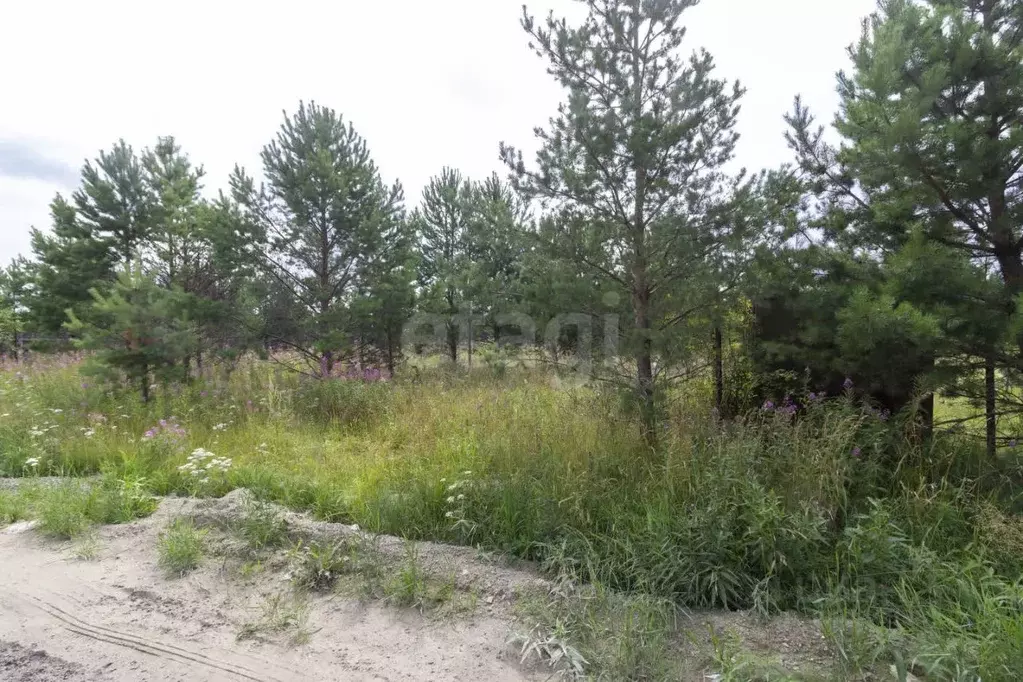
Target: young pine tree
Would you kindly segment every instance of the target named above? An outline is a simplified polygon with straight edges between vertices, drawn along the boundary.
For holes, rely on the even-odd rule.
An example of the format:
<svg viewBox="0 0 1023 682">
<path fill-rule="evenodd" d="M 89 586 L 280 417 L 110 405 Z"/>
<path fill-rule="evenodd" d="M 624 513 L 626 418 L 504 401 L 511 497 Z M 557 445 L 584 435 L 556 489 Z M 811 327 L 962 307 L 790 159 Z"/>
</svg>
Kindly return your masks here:
<svg viewBox="0 0 1023 682">
<path fill-rule="evenodd" d="M 361 276 L 381 248 L 383 239 L 395 222 L 402 219 L 403 193 L 400 184 L 385 186 L 363 138 L 332 109 L 302 102 L 297 112 L 287 117 L 275 139 L 261 151 L 267 183 L 257 192 L 252 181 L 237 169 L 231 181 L 236 199 L 245 207 L 258 235 L 249 252 L 262 270 L 306 312 L 301 338 L 278 339 L 318 363 L 326 375 L 337 360 L 339 350 L 353 344 L 351 298 L 359 288 Z"/>
<path fill-rule="evenodd" d="M 411 220 L 416 232 L 419 254 L 419 280 L 424 292 L 422 303 L 424 309 L 446 317 L 446 339 L 448 355 L 453 363 L 457 362 L 459 339 L 459 314 L 467 308 L 472 292 L 467 290 L 465 275 L 472 266 L 472 246 L 469 228 L 471 219 L 473 191 L 472 184 L 456 169 L 444 168 L 440 174 L 432 178 L 424 190 L 421 205 L 413 214 Z"/>
<path fill-rule="evenodd" d="M 514 182 L 527 198 L 539 199 L 569 216 L 552 246 L 567 259 L 583 264 L 603 280 L 614 284 L 632 309 L 623 352 L 634 361 L 635 384 L 647 441 L 653 443 L 655 431 L 655 379 L 667 377 L 677 351 L 685 347 L 683 329 L 693 313 L 718 300 L 709 256 L 728 247 L 733 235 L 720 209 L 728 199 L 730 182 L 721 169 L 731 159 L 738 136 L 734 129 L 742 88 L 714 78 L 711 55 L 701 50 L 686 58 L 679 53 L 686 32 L 681 23 L 684 11 L 696 4 L 694 0 L 584 0 L 589 14 L 578 28 L 550 17 L 543 26 L 526 13 L 522 21 L 537 53 L 549 62 L 549 71 L 568 91 L 568 99 L 547 129 L 538 132 L 540 144 L 535 170 L 526 170 L 521 153 L 502 145 L 502 156 L 513 171 Z"/>
<path fill-rule="evenodd" d="M 121 377 L 138 386 L 143 401 L 149 401 L 151 381 L 168 383 L 185 378 L 186 362 L 195 349 L 195 330 L 186 315 L 188 298 L 181 290 L 161 287 L 138 267 L 123 272 L 106 293 L 92 289 L 94 313 L 85 321 L 69 310 L 68 329 L 77 336 L 76 345 L 83 350 L 95 351 L 89 363 L 91 371 L 107 378 Z"/>
</svg>

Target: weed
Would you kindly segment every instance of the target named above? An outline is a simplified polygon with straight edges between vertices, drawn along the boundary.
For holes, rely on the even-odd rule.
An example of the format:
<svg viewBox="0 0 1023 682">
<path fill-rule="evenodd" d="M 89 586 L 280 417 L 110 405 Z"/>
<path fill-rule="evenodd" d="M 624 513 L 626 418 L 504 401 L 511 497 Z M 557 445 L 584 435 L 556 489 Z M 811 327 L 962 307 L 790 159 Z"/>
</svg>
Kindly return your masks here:
<svg viewBox="0 0 1023 682">
<path fill-rule="evenodd" d="M 321 543 L 316 541 L 306 545 L 300 545 L 292 551 L 291 568 L 290 573 L 293 584 L 297 587 L 317 591 L 329 591 L 335 584 L 340 576 L 349 572 L 353 565 L 351 548 L 343 541 Z"/>
<path fill-rule="evenodd" d="M 71 554 L 75 559 L 83 561 L 92 561 L 98 558 L 102 546 L 98 536 L 94 533 L 89 532 L 81 536 L 76 542 L 71 550 Z"/>
<path fill-rule="evenodd" d="M 207 529 L 198 529 L 190 519 L 178 518 L 173 521 L 161 534 L 158 541 L 159 566 L 167 573 L 173 576 L 183 576 L 198 567 L 204 554 L 207 534 Z"/>
<path fill-rule="evenodd" d="M 553 631 L 547 632 L 536 626 L 527 634 L 515 634 L 509 639 L 509 643 L 520 648 L 520 664 L 524 664 L 534 657 L 559 673 L 563 673 L 573 679 L 584 679 L 588 662 L 577 649 L 565 641 L 565 628 L 563 623 L 556 622 Z"/>
<path fill-rule="evenodd" d="M 283 546 L 288 538 L 288 531 L 287 522 L 273 504 L 254 498 L 248 498 L 245 503 L 242 513 L 235 526 L 237 534 L 245 543 L 250 552 L 259 553 Z"/>
<path fill-rule="evenodd" d="M 10 524 L 29 517 L 29 512 L 27 500 L 25 495 L 14 491 L 10 491 L 0 490 L 0 526 Z"/>
<path fill-rule="evenodd" d="M 517 607 L 521 620 L 533 625 L 528 634 L 518 638 L 518 642 L 526 648 L 522 652 L 540 656 L 545 661 L 585 660 L 586 673 L 597 679 L 621 680 L 680 679 L 681 673 L 676 642 L 677 626 L 676 607 L 667 601 L 640 595 L 622 595 L 606 589 L 598 584 L 579 588 L 574 577 L 562 576 L 547 594 L 529 593 L 519 600 Z M 569 648 L 578 656 L 567 658 Z M 570 664 L 568 670 L 575 670 L 576 666 Z"/>
<path fill-rule="evenodd" d="M 274 634 L 289 633 L 289 640 L 294 646 L 308 643 L 312 633 L 308 630 L 309 604 L 303 593 L 279 591 L 269 596 L 261 606 L 261 614 L 258 619 L 245 624 L 237 636 L 238 640 L 257 638 L 265 634 Z"/>
<path fill-rule="evenodd" d="M 92 493 L 84 486 L 75 481 L 68 481 L 47 489 L 35 505 L 34 514 L 39 520 L 38 529 L 44 534 L 59 539 L 72 539 L 79 536 L 89 530 L 94 522 L 90 515 Z"/>
<path fill-rule="evenodd" d="M 405 553 L 404 558 L 395 574 L 387 584 L 386 593 L 386 600 L 398 606 L 422 609 L 431 601 L 428 589 L 428 582 L 421 565 L 418 550 L 414 543 L 406 541 L 405 546 Z"/>
</svg>

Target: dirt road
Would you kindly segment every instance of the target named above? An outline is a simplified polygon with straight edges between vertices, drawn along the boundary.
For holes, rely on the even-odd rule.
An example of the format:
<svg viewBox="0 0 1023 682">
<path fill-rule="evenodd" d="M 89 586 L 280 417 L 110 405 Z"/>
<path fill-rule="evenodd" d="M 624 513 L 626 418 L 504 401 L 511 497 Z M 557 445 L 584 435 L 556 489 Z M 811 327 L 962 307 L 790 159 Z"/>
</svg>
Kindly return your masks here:
<svg viewBox="0 0 1023 682">
<path fill-rule="evenodd" d="M 70 545 L 43 539 L 23 522 L 0 530 L 0 680 L 7 682 L 95 681 L 170 682 L 226 680 L 279 681 L 459 681 L 514 682 L 541 678 L 519 668 L 507 651 L 508 620 L 499 615 L 482 613 L 447 620 L 338 597 L 315 597 L 307 606 L 306 641 L 299 643 L 282 638 L 237 639 L 245 624 L 259 617 L 268 600 L 285 588 L 280 574 L 246 582 L 213 561 L 185 578 L 168 580 L 156 566 L 156 537 L 171 513 L 162 508 L 153 517 L 131 524 L 100 529 L 97 555 L 90 560 L 75 559 Z"/>
</svg>

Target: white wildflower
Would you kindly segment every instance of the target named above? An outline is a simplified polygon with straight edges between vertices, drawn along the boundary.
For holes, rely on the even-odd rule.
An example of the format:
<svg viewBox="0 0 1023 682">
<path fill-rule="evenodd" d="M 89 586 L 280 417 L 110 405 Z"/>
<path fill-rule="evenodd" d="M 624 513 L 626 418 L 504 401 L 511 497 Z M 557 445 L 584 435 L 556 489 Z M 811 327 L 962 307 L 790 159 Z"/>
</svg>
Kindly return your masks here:
<svg viewBox="0 0 1023 682">
<path fill-rule="evenodd" d="M 55 414 L 61 414 L 63 411 L 64 410 L 57 408 L 55 408 L 50 411 Z"/>
<path fill-rule="evenodd" d="M 460 501 L 465 499 L 465 495 L 463 494 L 459 494 L 456 499 Z"/>
<path fill-rule="evenodd" d="M 221 431 L 227 428 L 228 427 L 228 423 L 218 423 L 211 428 L 215 431 Z"/>
<path fill-rule="evenodd" d="M 453 504 L 455 501 L 455 497 L 453 496 L 449 496 L 447 499 L 447 503 L 449 504 Z"/>
<path fill-rule="evenodd" d="M 33 457 L 25 460 L 25 465 L 31 467 L 37 467 L 40 461 L 38 457 Z"/>
<path fill-rule="evenodd" d="M 94 436 L 95 434 L 95 430 L 93 429 L 86 429 L 83 433 L 83 434 L 86 438 L 90 438 Z"/>
<path fill-rule="evenodd" d="M 448 511 L 445 513 L 445 517 L 451 519 L 449 518 L 454 518 L 455 515 L 453 511 Z"/>
</svg>

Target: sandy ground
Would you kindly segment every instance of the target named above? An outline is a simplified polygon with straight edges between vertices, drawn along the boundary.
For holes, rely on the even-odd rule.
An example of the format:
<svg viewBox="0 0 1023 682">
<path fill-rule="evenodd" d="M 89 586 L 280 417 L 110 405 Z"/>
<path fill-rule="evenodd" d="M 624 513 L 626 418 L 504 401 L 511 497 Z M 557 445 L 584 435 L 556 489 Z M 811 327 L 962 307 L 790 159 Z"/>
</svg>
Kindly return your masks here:
<svg viewBox="0 0 1023 682">
<path fill-rule="evenodd" d="M 341 591 L 328 596 L 309 596 L 300 627 L 275 632 L 264 629 L 239 637 L 253 623 L 258 623 L 273 600 L 290 593 L 286 559 L 280 551 L 266 559 L 261 569 L 246 573 L 227 533 L 214 533 L 216 551 L 197 570 L 182 578 L 169 578 L 157 567 L 157 537 L 172 519 L 185 515 L 203 527 L 225 529 L 244 514 L 247 491 L 237 490 L 218 500 L 164 499 L 153 516 L 129 524 L 99 528 L 88 559 L 82 559 L 82 543 L 61 543 L 43 538 L 25 521 L 0 529 L 0 682 L 107 681 L 199 682 L 215 680 L 290 681 L 419 681 L 512 682 L 550 679 L 551 670 L 539 663 L 532 669 L 518 665 L 517 651 L 507 643 L 511 633 L 529 630 L 515 621 L 511 607 L 518 593 L 552 586 L 527 565 L 508 563 L 470 548 L 423 542 L 414 544 L 423 572 L 456 585 L 459 596 L 473 595 L 474 608 L 434 615 L 390 607 Z M 832 658 L 815 621 L 785 614 L 765 622 L 746 613 L 688 613 L 682 628 L 704 641 L 711 632 L 736 634 L 746 647 L 793 670 L 811 671 L 826 668 Z M 309 517 L 279 509 L 292 541 L 368 540 L 356 527 L 312 521 Z M 702 652 L 684 645 L 678 653 L 687 664 L 684 681 L 710 680 L 705 642 Z M 380 560 L 394 566 L 405 559 L 408 546 L 397 537 L 372 537 L 372 546 Z"/>
<path fill-rule="evenodd" d="M 156 565 L 156 536 L 172 516 L 194 510 L 195 501 L 165 500 L 155 515 L 135 523 L 98 529 L 98 554 L 91 560 L 75 559 L 71 544 L 51 542 L 31 531 L 31 524 L 19 523 L 0 530 L 0 680 L 7 682 L 48 682 L 58 680 L 161 681 L 249 680 L 260 681 L 423 681 L 434 680 L 508 682 L 546 678 L 520 668 L 505 642 L 513 624 L 499 602 L 513 583 L 531 580 L 530 575 L 496 568 L 478 560 L 479 570 L 462 567 L 472 550 L 450 548 L 454 554 L 423 552 L 434 567 L 449 561 L 462 580 L 485 586 L 482 606 L 471 615 L 440 618 L 335 596 L 312 598 L 308 610 L 308 642 L 297 644 L 282 636 L 237 640 L 244 625 L 257 619 L 268 598 L 286 589 L 280 574 L 272 573 L 247 581 L 214 560 L 185 578 L 167 579 Z M 215 515 L 231 505 L 230 500 L 209 511 Z"/>
</svg>

